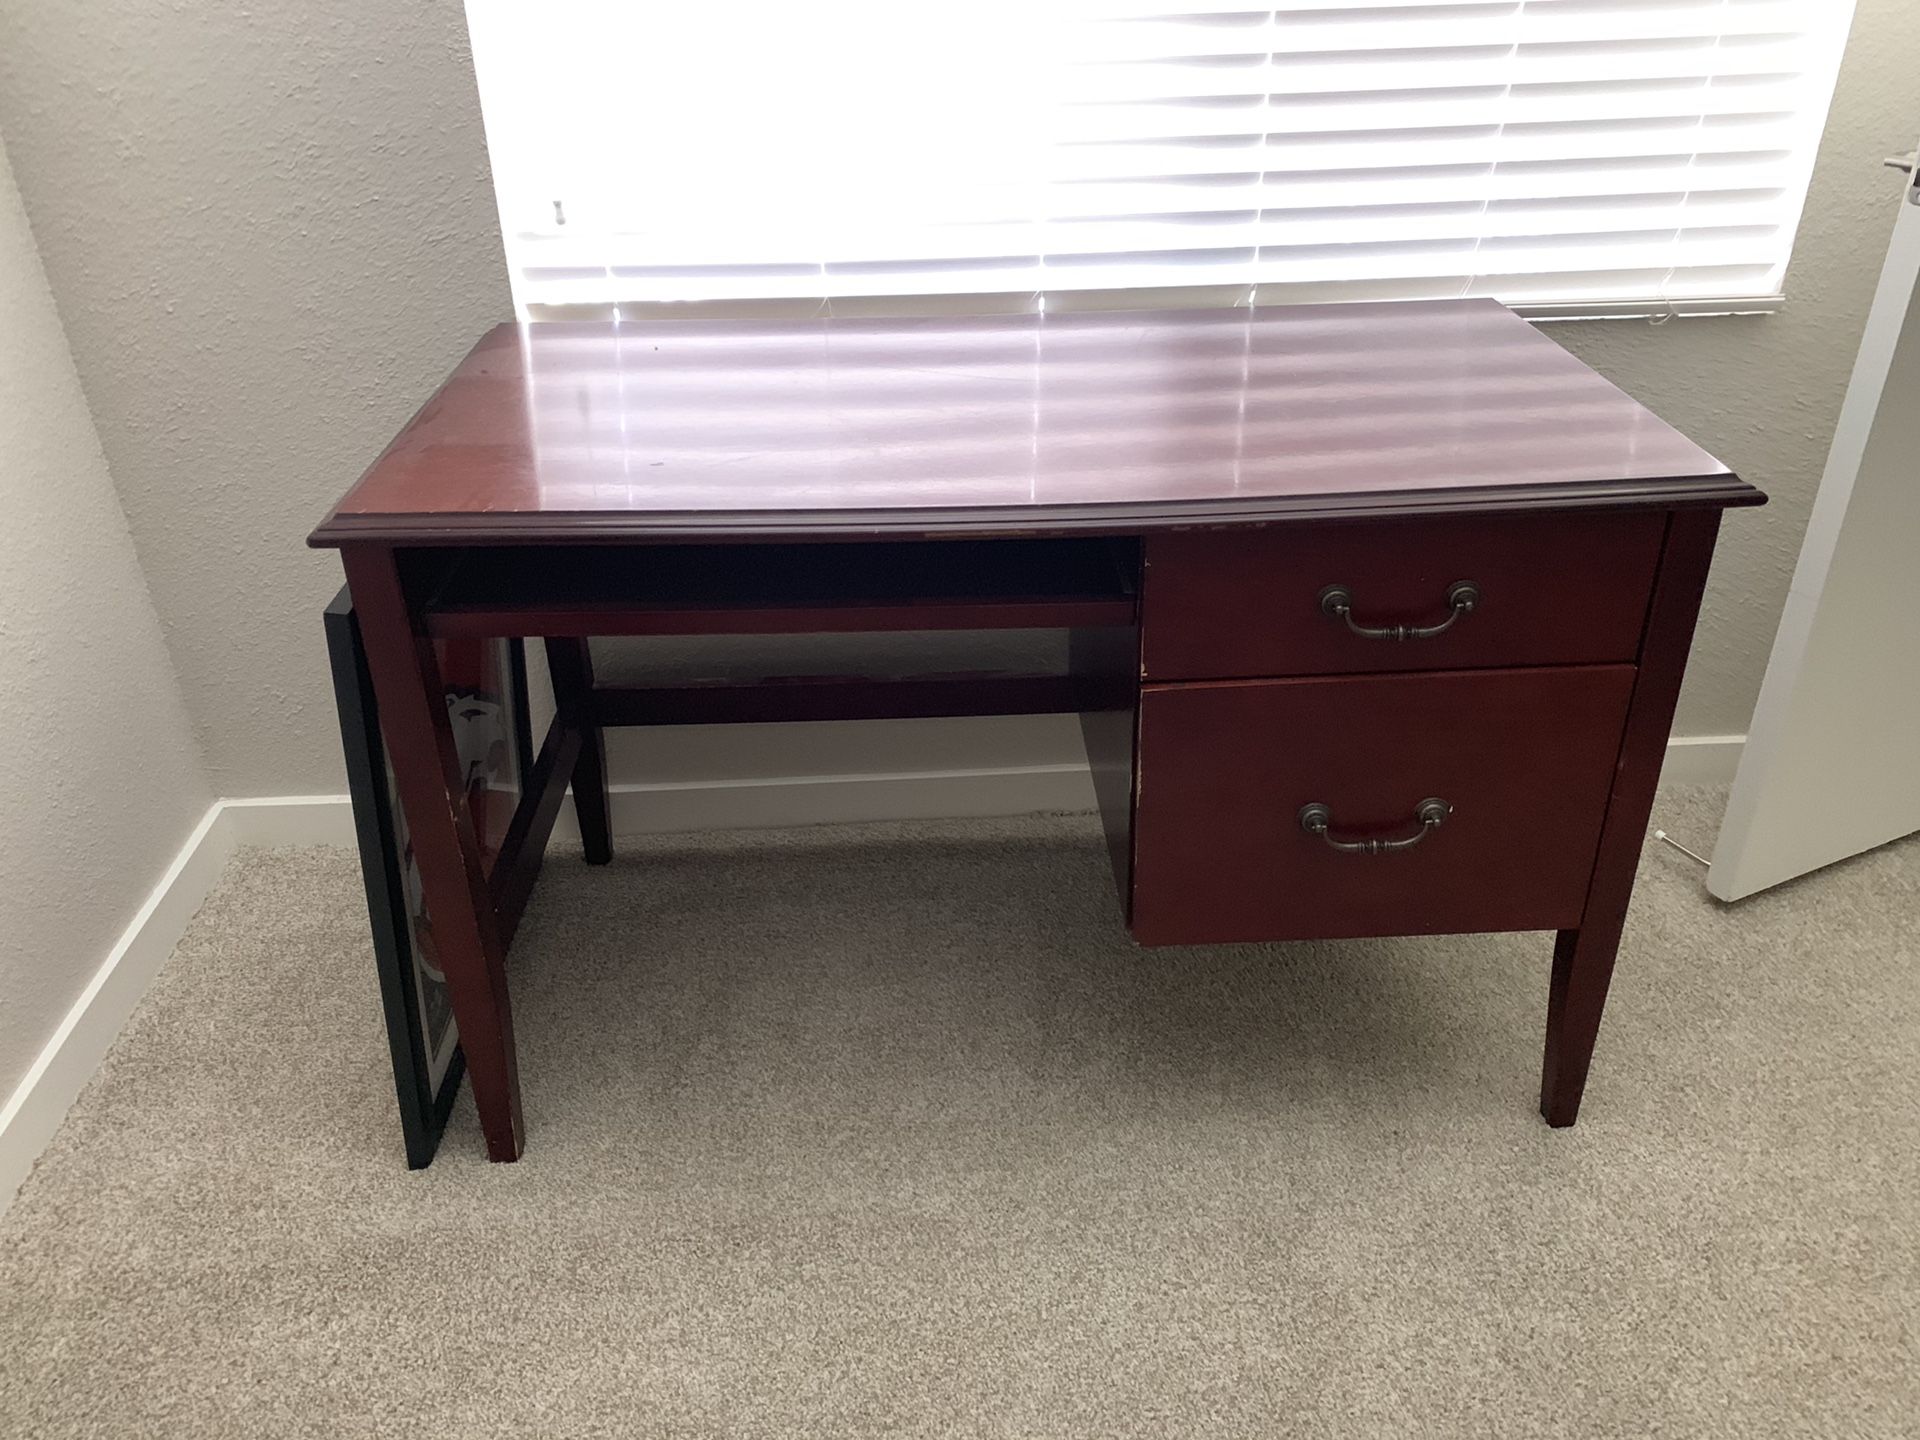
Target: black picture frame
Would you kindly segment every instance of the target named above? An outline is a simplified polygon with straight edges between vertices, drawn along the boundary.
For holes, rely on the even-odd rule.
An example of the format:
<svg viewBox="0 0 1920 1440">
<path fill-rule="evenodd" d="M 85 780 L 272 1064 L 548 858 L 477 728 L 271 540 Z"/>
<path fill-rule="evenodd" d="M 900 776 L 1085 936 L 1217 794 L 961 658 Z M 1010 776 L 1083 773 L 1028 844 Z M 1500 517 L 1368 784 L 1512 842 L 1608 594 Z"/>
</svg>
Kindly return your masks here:
<svg viewBox="0 0 1920 1440">
<path fill-rule="evenodd" d="M 418 889 L 407 884 L 405 822 L 396 797 L 365 652 L 349 591 L 343 586 L 326 608 L 323 616 L 390 1054 L 407 1163 L 414 1170 L 431 1164 L 466 1068 L 443 984 L 425 961 L 414 927 L 424 920 L 424 905 L 413 907 Z M 523 788 L 533 767 L 525 649 L 521 639 L 501 638 L 498 667 L 506 688 L 498 719 L 506 727 L 514 785 Z"/>
</svg>

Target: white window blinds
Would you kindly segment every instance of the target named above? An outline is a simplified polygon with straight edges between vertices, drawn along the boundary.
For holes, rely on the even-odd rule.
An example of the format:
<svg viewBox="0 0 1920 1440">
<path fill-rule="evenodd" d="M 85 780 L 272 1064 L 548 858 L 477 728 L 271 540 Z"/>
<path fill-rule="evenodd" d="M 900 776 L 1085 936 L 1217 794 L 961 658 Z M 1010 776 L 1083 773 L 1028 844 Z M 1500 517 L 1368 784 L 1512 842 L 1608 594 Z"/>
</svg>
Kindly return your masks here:
<svg viewBox="0 0 1920 1440">
<path fill-rule="evenodd" d="M 934 6 L 913 0 L 467 1 L 478 75 L 515 296 L 523 316 L 607 315 L 660 302 L 858 299 L 962 295 L 993 308 L 1168 286 L 1203 302 L 1477 295 L 1588 312 L 1760 307 L 1779 294 L 1852 8 L 1850 0 L 1325 0 L 1248 9 L 1094 0 L 980 0 Z"/>
</svg>

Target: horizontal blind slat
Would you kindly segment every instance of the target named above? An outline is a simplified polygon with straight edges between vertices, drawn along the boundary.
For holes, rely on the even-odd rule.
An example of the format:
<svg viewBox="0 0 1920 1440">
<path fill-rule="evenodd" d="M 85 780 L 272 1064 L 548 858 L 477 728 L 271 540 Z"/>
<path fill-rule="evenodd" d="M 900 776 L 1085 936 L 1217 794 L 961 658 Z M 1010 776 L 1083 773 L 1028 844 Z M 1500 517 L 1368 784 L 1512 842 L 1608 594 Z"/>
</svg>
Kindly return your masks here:
<svg viewBox="0 0 1920 1440">
<path fill-rule="evenodd" d="M 516 299 L 523 311 L 665 302 L 1084 292 L 1184 286 L 1252 295 L 1302 286 L 1343 296 L 1488 293 L 1511 299 L 1769 294 L 1779 288 L 1851 6 L 1804 0 L 1336 0 L 1214 10 L 1120 0 L 983 1 L 937 12 L 871 0 L 740 0 L 718 7 L 631 7 L 604 0 L 467 0 Z"/>
</svg>

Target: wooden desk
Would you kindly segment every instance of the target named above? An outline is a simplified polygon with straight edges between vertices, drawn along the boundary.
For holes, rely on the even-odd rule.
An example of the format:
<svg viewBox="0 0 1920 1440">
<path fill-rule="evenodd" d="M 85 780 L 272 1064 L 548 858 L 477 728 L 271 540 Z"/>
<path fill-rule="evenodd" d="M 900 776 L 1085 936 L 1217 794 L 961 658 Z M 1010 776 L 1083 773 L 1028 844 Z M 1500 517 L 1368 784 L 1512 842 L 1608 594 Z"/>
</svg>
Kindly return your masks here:
<svg viewBox="0 0 1920 1440">
<path fill-rule="evenodd" d="M 1551 1125 L 1575 1121 L 1721 511 L 1765 497 L 1531 327 L 1491 301 L 953 320 L 503 326 L 487 334 L 310 538 L 341 549 L 491 1158 L 516 1159 L 524 1140 L 504 956 L 570 778 L 590 864 L 611 856 L 602 729 L 608 725 L 1079 711 L 1128 925 L 1145 945 L 1540 928 L 1556 930 L 1540 1108 Z M 851 679 L 644 689 L 596 686 L 587 636 L 1000 628 L 1067 628 L 1073 663 L 1062 675 Z M 507 843 L 489 871 L 465 809 L 432 638 L 472 634 L 544 636 L 559 705 Z"/>
</svg>

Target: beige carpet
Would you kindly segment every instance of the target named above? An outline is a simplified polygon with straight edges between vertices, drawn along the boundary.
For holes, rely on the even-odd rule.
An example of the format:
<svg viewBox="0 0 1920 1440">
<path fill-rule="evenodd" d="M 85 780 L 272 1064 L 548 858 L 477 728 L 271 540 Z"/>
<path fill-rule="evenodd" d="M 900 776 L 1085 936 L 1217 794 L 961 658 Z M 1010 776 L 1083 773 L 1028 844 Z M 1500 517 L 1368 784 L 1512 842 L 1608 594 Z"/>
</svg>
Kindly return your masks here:
<svg viewBox="0 0 1920 1440">
<path fill-rule="evenodd" d="M 1727 911 L 1705 898 L 1690 862 L 1650 848 L 1582 1124 L 1550 1133 L 1532 1107 L 1550 946 L 1540 935 L 1142 953 L 1122 936 L 1091 822 L 1074 817 L 632 842 L 609 872 L 556 853 L 513 962 L 531 1146 L 518 1167 L 488 1167 L 466 1105 L 430 1172 L 403 1169 L 354 863 L 339 851 L 251 854 L 237 862 L 0 1228 L 0 1433 L 8 1436 L 1139 1435 L 1861 1437 L 1920 1433 L 1920 845 L 1902 844 Z M 1698 842 L 1712 835 L 1712 795 L 1665 800 L 1663 823 Z"/>
</svg>

